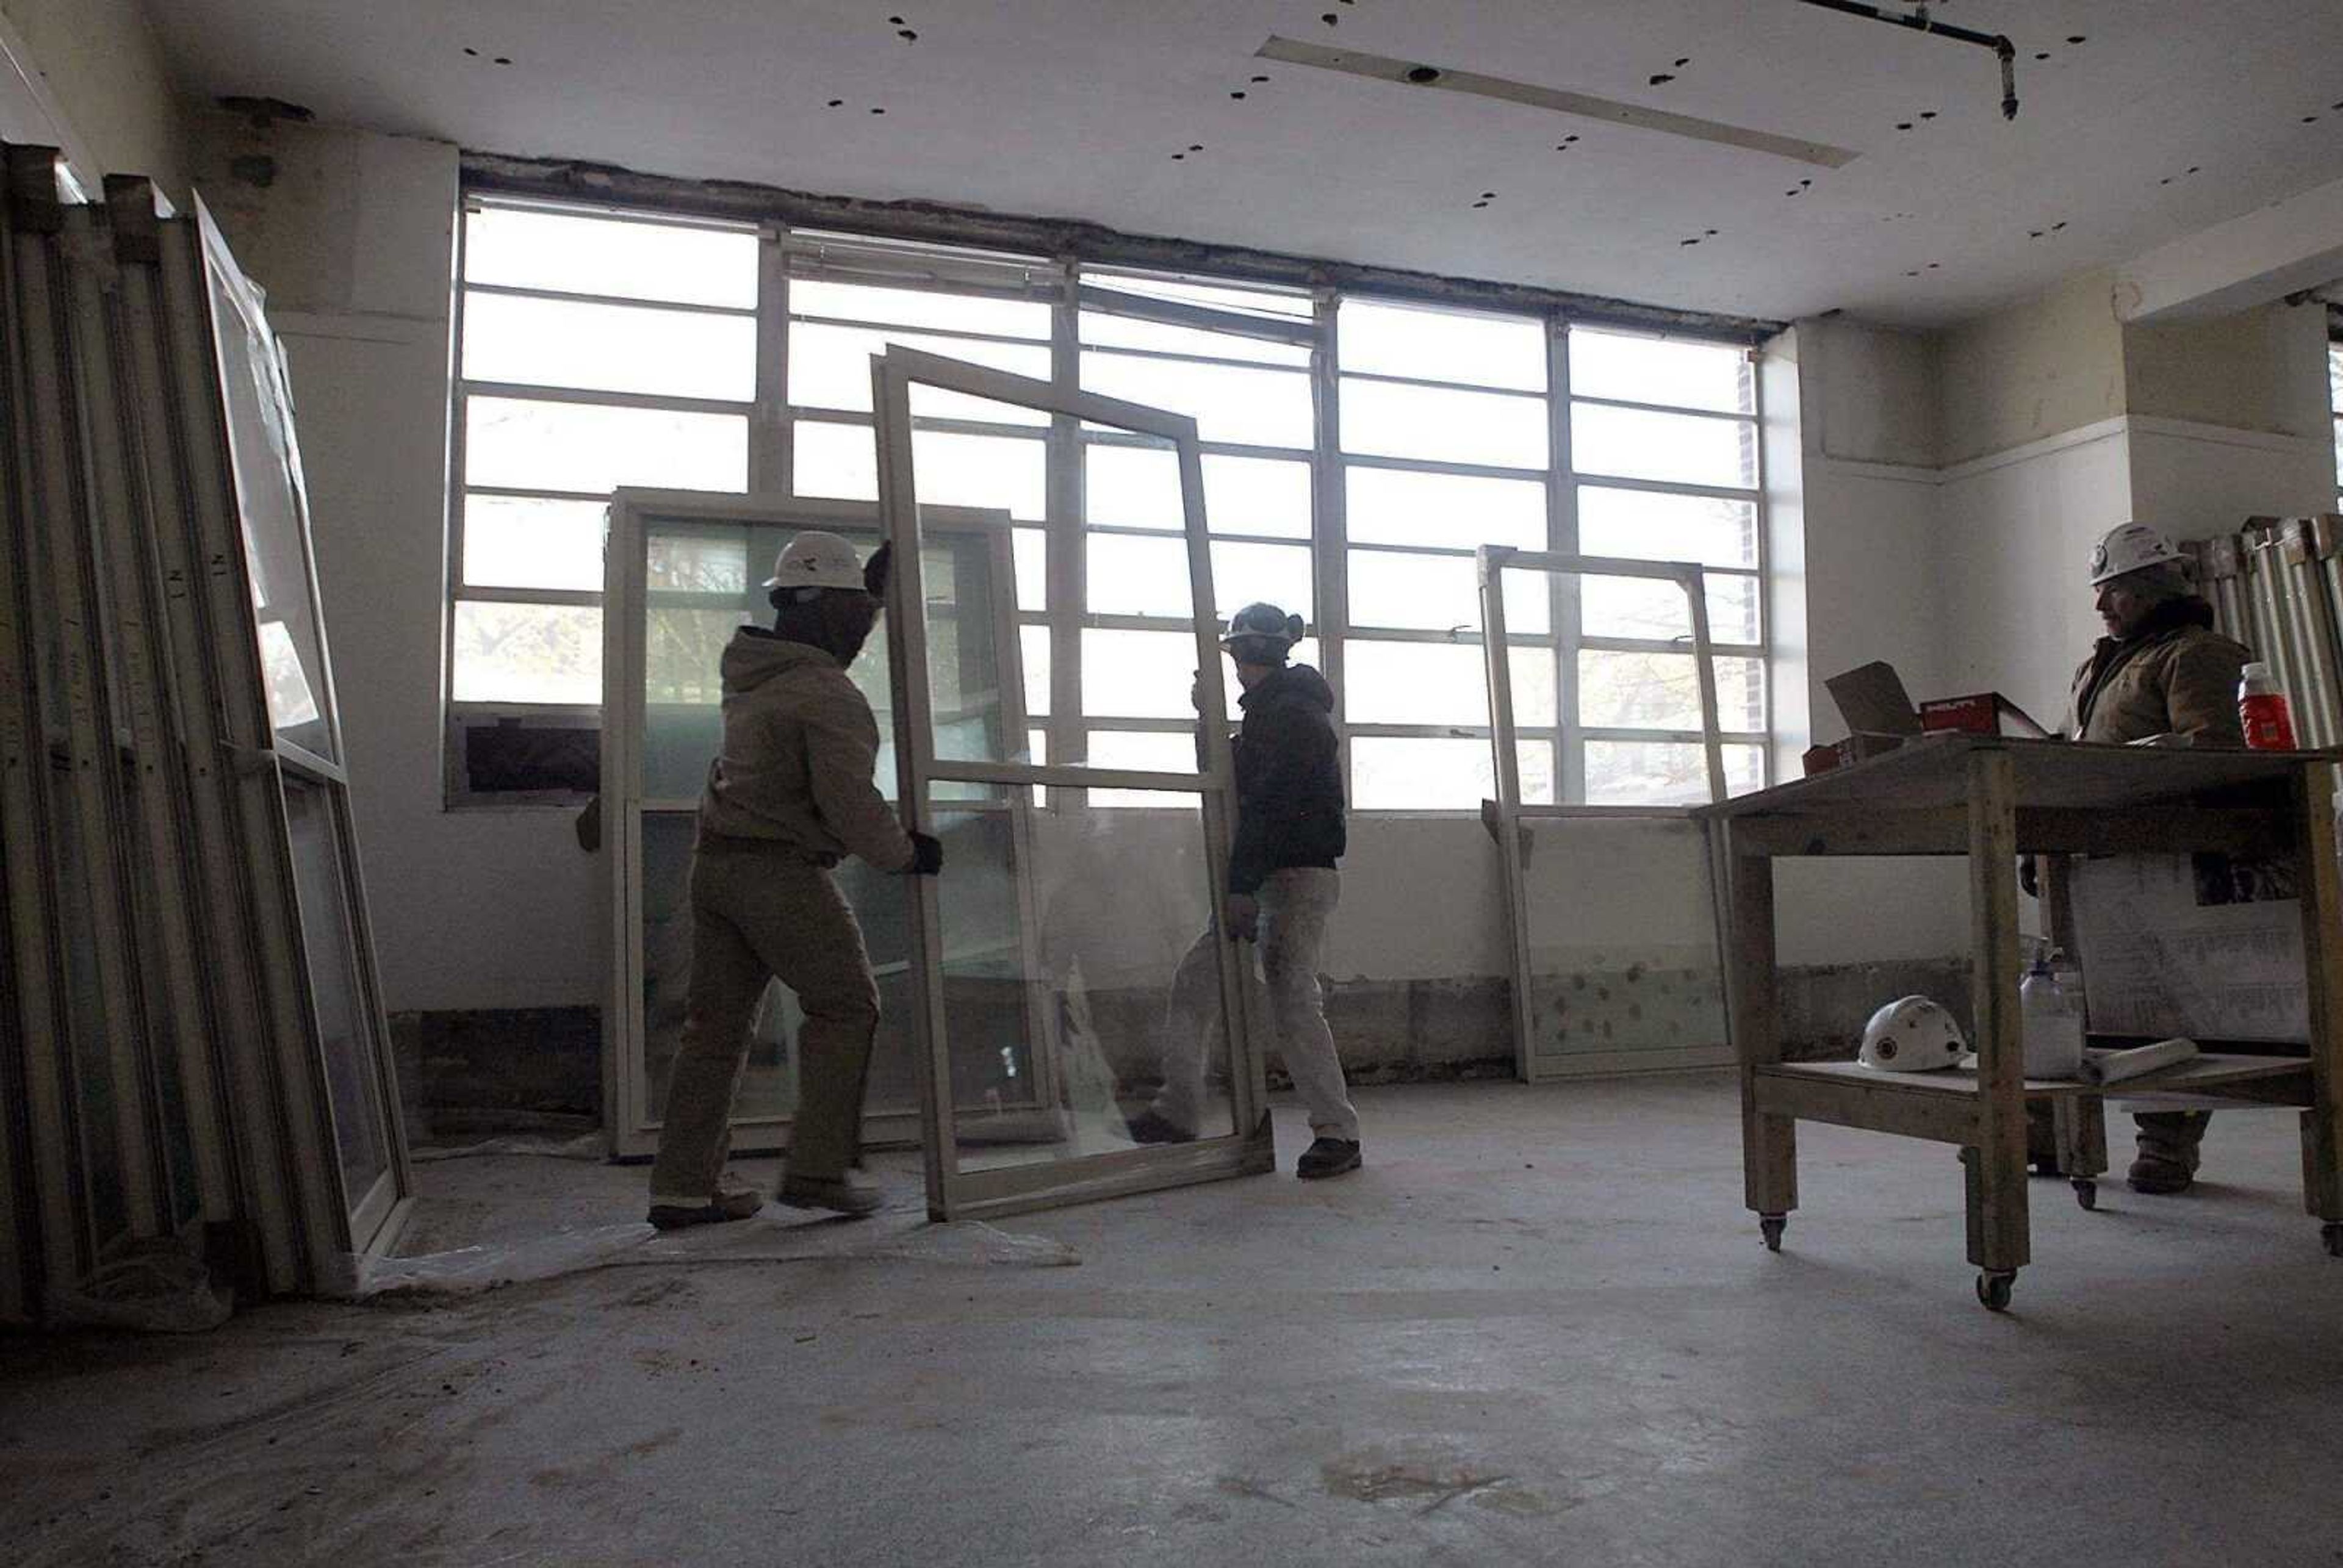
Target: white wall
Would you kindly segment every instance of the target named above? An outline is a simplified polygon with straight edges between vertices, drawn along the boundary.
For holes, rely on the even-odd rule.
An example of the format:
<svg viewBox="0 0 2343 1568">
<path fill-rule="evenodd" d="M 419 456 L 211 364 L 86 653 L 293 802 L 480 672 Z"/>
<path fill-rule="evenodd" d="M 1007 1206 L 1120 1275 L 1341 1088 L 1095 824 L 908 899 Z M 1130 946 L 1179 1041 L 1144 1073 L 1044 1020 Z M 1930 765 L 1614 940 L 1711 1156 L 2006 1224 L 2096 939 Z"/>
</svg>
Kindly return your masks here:
<svg viewBox="0 0 2343 1568">
<path fill-rule="evenodd" d="M 0 0 L 0 52 L 17 56 L 49 105 L 31 121 L 8 117 L 0 126 L 15 137 L 45 136 L 64 143 L 78 171 L 94 188 L 106 174 L 146 175 L 178 201 L 186 193 L 187 126 L 164 56 L 140 0 Z"/>
</svg>

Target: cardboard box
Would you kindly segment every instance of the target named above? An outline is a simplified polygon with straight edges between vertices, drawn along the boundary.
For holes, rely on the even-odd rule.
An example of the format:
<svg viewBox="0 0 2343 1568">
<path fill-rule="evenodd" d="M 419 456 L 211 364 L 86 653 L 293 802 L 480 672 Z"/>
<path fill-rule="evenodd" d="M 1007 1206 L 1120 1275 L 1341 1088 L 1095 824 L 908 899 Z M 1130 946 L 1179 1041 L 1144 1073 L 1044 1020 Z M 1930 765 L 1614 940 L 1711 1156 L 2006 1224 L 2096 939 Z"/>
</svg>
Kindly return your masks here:
<svg viewBox="0 0 2343 1568">
<path fill-rule="evenodd" d="M 1864 733 L 1851 736 L 1840 741 L 1817 745 L 1807 749 L 1803 755 L 1804 772 L 1809 776 L 1855 763 L 1896 749 L 1905 743 L 1906 736 Z"/>
<path fill-rule="evenodd" d="M 2038 739 L 2046 739 L 2049 732 L 1997 691 L 1927 700 L 1919 706 L 1919 719 L 1926 732 L 1951 732 Z"/>
</svg>

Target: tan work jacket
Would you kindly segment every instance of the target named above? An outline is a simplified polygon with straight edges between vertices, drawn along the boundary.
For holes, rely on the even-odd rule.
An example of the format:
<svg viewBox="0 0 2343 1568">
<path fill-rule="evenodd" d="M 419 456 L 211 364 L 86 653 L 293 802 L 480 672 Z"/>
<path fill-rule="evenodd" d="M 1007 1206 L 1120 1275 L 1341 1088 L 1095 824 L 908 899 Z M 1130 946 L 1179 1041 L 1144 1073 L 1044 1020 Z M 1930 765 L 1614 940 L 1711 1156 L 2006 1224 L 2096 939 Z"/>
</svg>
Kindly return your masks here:
<svg viewBox="0 0 2343 1568">
<path fill-rule="evenodd" d="M 832 655 L 744 626 L 727 647 L 721 659 L 723 748 L 712 764 L 698 815 L 702 840 L 775 840 L 827 864 L 852 853 L 881 870 L 900 871 L 912 864 L 914 848 L 872 780 L 880 738 L 871 708 Z"/>
<path fill-rule="evenodd" d="M 2248 648 L 2211 629 L 2209 609 L 2201 600 L 2174 600 L 2141 634 L 2123 642 L 2104 637 L 2077 671 L 2062 734 L 2087 742 L 2126 744 L 2165 733 L 2190 736 L 2197 746 L 2241 746 L 2245 743 L 2236 699 L 2243 666 L 2253 657 Z"/>
</svg>

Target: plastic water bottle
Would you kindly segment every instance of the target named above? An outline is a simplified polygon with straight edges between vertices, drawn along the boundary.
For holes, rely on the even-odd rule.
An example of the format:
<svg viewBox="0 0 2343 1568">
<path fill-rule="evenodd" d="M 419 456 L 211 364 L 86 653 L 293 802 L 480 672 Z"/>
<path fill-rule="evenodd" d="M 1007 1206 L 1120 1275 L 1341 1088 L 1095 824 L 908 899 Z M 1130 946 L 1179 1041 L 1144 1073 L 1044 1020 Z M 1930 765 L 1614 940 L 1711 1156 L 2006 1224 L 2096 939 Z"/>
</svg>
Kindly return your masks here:
<svg viewBox="0 0 2343 1568">
<path fill-rule="evenodd" d="M 2293 750 L 2297 745 L 2288 699 L 2266 662 L 2256 661 L 2245 665 L 2238 692 L 2238 710 L 2247 747 L 2257 749 Z"/>
<path fill-rule="evenodd" d="M 2052 968 L 2050 953 L 2046 950 L 2038 955 L 2020 987 L 2023 1069 L 2028 1080 L 2071 1080 L 2079 1074 L 2082 1059 L 2082 1021 L 2074 999 L 2061 987 Z"/>
</svg>

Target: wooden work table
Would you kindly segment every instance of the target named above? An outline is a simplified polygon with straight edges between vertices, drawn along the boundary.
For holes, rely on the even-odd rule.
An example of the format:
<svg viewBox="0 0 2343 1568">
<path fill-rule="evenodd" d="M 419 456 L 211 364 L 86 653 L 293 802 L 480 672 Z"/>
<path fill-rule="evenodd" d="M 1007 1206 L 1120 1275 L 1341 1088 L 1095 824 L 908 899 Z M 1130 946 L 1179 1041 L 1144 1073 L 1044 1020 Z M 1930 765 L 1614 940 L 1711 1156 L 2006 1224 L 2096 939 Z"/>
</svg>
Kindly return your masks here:
<svg viewBox="0 0 2343 1568">
<path fill-rule="evenodd" d="M 2043 1099 L 2057 1112 L 2062 1144 L 2072 1146 L 2085 1120 L 2096 1130 L 2099 1098 L 2169 1095 L 2302 1107 L 2306 1209 L 2321 1221 L 2328 1251 L 2343 1257 L 2343 908 L 2336 860 L 2334 756 L 2321 753 L 2162 749 L 1940 734 L 1865 761 L 1700 809 L 1720 866 L 1717 891 L 1730 1035 L 1741 1071 L 1745 1197 L 1775 1250 L 1796 1202 L 1795 1122 L 1818 1121 L 1951 1143 L 1963 1150 L 1970 1258 L 1985 1305 L 2006 1308 L 2016 1271 L 2029 1261 L 2026 1102 Z M 2293 859 L 2299 869 L 2310 1026 L 2309 1058 L 2214 1055 L 2107 1089 L 2022 1078 L 2016 868 L 2019 854 L 2214 851 Z M 1784 1062 L 1777 1013 L 1773 859 L 1786 856 L 1966 855 L 1969 859 L 1975 1071 L 1893 1074 L 1846 1062 Z M 2104 1154 L 2076 1181 L 2087 1208 Z"/>
</svg>

